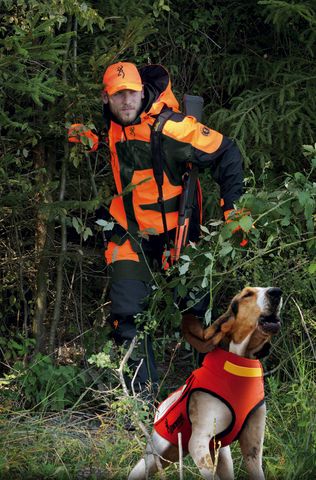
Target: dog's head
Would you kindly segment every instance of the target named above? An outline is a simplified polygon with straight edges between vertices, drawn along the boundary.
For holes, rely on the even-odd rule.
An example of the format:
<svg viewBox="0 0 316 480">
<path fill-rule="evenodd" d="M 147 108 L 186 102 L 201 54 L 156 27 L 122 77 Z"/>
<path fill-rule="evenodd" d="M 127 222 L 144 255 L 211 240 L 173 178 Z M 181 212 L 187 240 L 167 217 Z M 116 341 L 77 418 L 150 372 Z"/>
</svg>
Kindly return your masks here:
<svg viewBox="0 0 316 480">
<path fill-rule="evenodd" d="M 222 315 L 211 325 L 208 328 L 204 329 L 194 320 L 192 315 L 186 315 L 183 320 L 183 333 L 188 342 L 199 351 L 205 353 L 211 350 L 220 343 L 228 345 L 232 342 L 236 345 L 245 345 L 245 350 L 244 355 L 252 359 L 262 349 L 263 345 L 269 341 L 272 335 L 277 333 L 280 328 L 280 318 L 279 316 L 282 304 L 282 291 L 278 288 L 246 287 L 240 293 L 235 296 L 226 312 Z"/>
</svg>

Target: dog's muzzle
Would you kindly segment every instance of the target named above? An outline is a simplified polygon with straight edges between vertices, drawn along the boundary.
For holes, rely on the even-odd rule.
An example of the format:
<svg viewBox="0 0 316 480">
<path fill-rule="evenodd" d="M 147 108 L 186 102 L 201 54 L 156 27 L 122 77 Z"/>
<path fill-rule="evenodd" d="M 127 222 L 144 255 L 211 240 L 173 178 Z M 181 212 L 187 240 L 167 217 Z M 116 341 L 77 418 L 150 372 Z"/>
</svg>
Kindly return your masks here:
<svg viewBox="0 0 316 480">
<path fill-rule="evenodd" d="M 273 287 L 275 288 L 269 288 L 266 293 L 267 298 L 269 306 L 268 310 L 269 313 L 262 315 L 259 319 L 259 324 L 262 329 L 265 333 L 276 334 L 281 329 L 281 324 L 279 314 L 281 309 L 282 303 L 282 289 Z"/>
</svg>

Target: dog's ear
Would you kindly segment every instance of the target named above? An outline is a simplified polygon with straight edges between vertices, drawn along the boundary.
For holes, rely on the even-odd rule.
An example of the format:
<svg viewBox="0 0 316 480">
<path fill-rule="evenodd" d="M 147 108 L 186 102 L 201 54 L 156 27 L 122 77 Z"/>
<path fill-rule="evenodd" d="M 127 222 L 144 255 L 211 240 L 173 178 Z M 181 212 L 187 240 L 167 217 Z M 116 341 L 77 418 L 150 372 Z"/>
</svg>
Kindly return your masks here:
<svg viewBox="0 0 316 480">
<path fill-rule="evenodd" d="M 182 333 L 186 340 L 200 353 L 206 353 L 213 350 L 226 335 L 230 332 L 235 320 L 235 316 L 231 307 L 211 325 L 205 329 L 203 327 L 200 321 L 196 316 L 189 314 L 184 315 L 182 321 Z"/>
<path fill-rule="evenodd" d="M 211 341 L 214 346 L 218 345 L 221 340 L 230 332 L 234 324 L 235 320 L 235 315 L 233 312 L 231 306 L 226 312 L 213 322 L 213 324 L 208 327 L 204 330 L 204 337 L 206 341 Z"/>
<path fill-rule="evenodd" d="M 204 330 L 201 322 L 198 317 L 192 314 L 185 314 L 182 318 L 182 333 L 187 342 L 192 346 L 200 353 L 206 353 L 214 349 L 214 345 L 213 345 L 212 341 L 206 341 L 204 337 Z"/>
</svg>

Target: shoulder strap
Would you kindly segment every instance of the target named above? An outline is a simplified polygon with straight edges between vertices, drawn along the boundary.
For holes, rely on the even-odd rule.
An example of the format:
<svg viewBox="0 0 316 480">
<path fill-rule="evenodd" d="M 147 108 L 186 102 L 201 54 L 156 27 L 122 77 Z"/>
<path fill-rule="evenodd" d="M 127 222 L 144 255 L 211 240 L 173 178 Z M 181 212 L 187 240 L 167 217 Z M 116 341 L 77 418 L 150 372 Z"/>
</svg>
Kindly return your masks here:
<svg viewBox="0 0 316 480">
<path fill-rule="evenodd" d="M 158 198 L 157 200 L 160 205 L 163 225 L 164 232 L 167 246 L 168 250 L 170 250 L 170 242 L 167 225 L 164 203 L 162 186 L 163 184 L 163 180 L 164 162 L 161 141 L 161 136 L 163 128 L 168 119 L 172 117 L 175 112 L 170 109 L 165 109 L 159 114 L 154 123 L 152 128 L 151 137 L 151 146 L 153 169 L 155 179 L 158 189 Z"/>
<path fill-rule="evenodd" d="M 167 121 L 173 116 L 174 112 L 170 109 L 165 109 L 159 114 L 154 123 L 152 128 L 151 139 L 151 147 L 153 167 L 154 174 L 157 185 L 163 185 L 163 156 L 161 144 L 161 134 L 164 126 Z"/>
</svg>

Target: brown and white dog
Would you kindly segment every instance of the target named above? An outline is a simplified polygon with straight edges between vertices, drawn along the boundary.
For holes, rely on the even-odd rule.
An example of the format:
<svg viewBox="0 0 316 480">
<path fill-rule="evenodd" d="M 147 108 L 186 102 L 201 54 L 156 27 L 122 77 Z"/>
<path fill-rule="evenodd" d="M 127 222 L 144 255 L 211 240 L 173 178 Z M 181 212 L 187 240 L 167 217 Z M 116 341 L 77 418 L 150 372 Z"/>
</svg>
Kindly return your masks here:
<svg viewBox="0 0 316 480">
<path fill-rule="evenodd" d="M 233 466 L 229 444 L 238 438 L 243 456 L 249 476 L 252 480 L 263 480 L 262 455 L 266 409 L 264 401 L 262 369 L 256 355 L 280 328 L 280 320 L 279 316 L 282 304 L 282 291 L 278 288 L 247 287 L 234 297 L 227 311 L 208 327 L 204 330 L 197 318 L 188 314 L 183 318 L 183 334 L 187 341 L 200 352 L 206 353 L 202 367 L 194 371 L 185 384 L 160 405 L 156 414 L 151 442 L 147 445 L 145 457 L 138 462 L 129 475 L 128 480 L 143 480 L 158 470 L 157 455 L 163 467 L 179 459 L 178 439 L 182 439 L 184 455 L 189 452 L 204 479 L 229 480 L 234 478 Z M 234 408 L 239 409 L 238 401 L 242 411 L 245 403 L 250 402 L 249 412 L 244 412 L 244 416 L 239 423 Z M 229 399 L 226 400 L 222 393 L 217 391 L 217 385 L 222 382 Z M 214 377 L 215 387 L 206 388 L 209 377 Z M 220 441 L 226 434 L 228 445 Z M 202 386 L 195 383 L 200 377 L 202 381 Z"/>
</svg>

